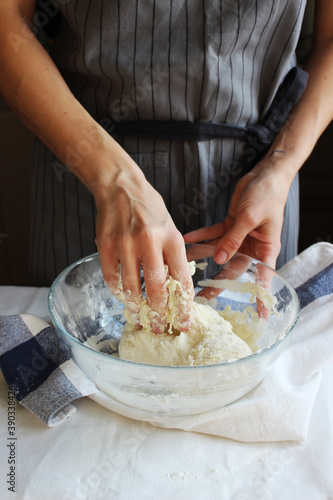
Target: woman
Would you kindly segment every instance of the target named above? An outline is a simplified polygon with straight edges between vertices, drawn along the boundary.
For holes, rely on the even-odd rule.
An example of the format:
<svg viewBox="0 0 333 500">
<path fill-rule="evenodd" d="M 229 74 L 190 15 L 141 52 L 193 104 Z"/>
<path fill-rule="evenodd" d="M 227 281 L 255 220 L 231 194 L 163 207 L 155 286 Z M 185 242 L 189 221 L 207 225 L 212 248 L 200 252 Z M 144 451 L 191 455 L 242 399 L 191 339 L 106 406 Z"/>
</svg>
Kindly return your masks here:
<svg viewBox="0 0 333 500">
<path fill-rule="evenodd" d="M 139 268 L 143 267 L 149 303 L 156 314 L 152 325 L 156 333 L 164 329 L 166 300 L 164 263 L 189 292 L 188 304 L 179 311 L 179 328 L 188 329 L 191 304 L 191 282 L 185 257 L 183 233 L 187 242 L 210 241 L 216 244 L 215 260 L 222 264 L 239 249 L 274 267 L 280 252 L 278 266 L 296 254 L 297 246 L 298 212 L 297 173 L 332 117 L 331 85 L 333 74 L 333 6 L 330 0 L 317 0 L 314 45 L 306 67 L 309 77 L 306 89 L 286 120 L 290 106 L 284 106 L 285 96 L 290 87 L 297 89 L 285 98 L 291 104 L 296 101 L 304 86 L 304 75 L 299 79 L 289 72 L 295 64 L 295 52 L 306 0 L 254 0 L 231 2 L 213 0 L 143 1 L 60 0 L 53 5 L 46 1 L 41 4 L 47 19 L 59 12 L 61 26 L 48 54 L 33 36 L 34 9 L 35 0 L 3 0 L 0 9 L 0 90 L 10 105 L 41 141 L 36 145 L 32 272 L 36 285 L 48 284 L 61 269 L 78 258 L 94 251 L 94 231 L 104 277 L 114 294 L 124 292 L 128 307 L 136 320 L 141 296 Z"/>
</svg>

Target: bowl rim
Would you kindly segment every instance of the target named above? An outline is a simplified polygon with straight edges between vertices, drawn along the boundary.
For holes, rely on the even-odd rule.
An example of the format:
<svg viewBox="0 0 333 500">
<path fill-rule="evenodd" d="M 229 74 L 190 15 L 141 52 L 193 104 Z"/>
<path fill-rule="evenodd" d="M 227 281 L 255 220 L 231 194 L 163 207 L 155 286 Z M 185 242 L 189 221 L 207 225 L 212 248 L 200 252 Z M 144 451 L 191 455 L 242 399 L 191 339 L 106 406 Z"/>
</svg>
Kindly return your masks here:
<svg viewBox="0 0 333 500">
<path fill-rule="evenodd" d="M 82 343 L 70 334 L 59 324 L 54 315 L 53 311 L 52 298 L 56 287 L 59 282 L 70 270 L 84 262 L 88 262 L 99 257 L 98 251 L 74 262 L 65 268 L 55 279 L 52 283 L 48 292 L 47 303 L 48 309 L 52 322 L 56 329 L 61 331 L 63 335 L 73 342 L 84 349 L 87 349 L 93 352 L 98 356 L 104 356 L 108 359 L 112 359 L 112 362 L 116 362 L 125 363 L 138 366 L 143 369 L 153 367 L 156 369 L 176 369 L 185 370 L 217 368 L 223 366 L 232 366 L 236 364 L 240 364 L 259 357 L 263 357 L 267 354 L 273 352 L 278 346 L 289 338 L 291 333 L 295 328 L 298 322 L 300 314 L 300 301 L 297 292 L 288 280 L 278 271 L 264 263 L 256 259 L 236 251 L 236 254 L 245 256 L 253 262 L 263 265 L 272 270 L 287 286 L 296 302 L 295 307 L 295 317 L 293 322 L 281 337 L 270 345 L 245 357 L 208 365 L 184 365 L 186 366 L 149 364 L 123 359 L 94 349 L 89 346 Z"/>
</svg>

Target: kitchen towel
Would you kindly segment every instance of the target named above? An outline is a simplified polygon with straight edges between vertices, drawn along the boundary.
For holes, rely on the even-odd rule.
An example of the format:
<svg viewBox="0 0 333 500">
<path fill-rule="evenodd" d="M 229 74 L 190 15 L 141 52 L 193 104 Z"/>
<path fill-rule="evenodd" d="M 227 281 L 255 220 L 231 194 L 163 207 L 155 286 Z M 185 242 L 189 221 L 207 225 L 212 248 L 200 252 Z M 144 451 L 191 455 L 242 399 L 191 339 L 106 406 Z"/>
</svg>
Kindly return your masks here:
<svg viewBox="0 0 333 500">
<path fill-rule="evenodd" d="M 286 264 L 280 271 L 296 289 L 300 300 L 301 312 L 299 321 L 289 340 L 288 346 L 282 353 L 265 380 L 240 400 L 223 408 L 194 416 L 173 418 L 168 416 L 140 417 L 154 425 L 221 436 L 244 442 L 298 440 L 306 439 L 312 410 L 320 384 L 322 369 L 333 360 L 333 245 L 323 242 L 314 245 Z M 13 386 L 18 400 L 49 426 L 57 425 L 73 414 L 75 409 L 71 402 L 80 397 L 87 395 L 102 406 L 128 417 L 138 419 L 138 414 L 127 406 L 108 398 L 98 391 L 94 385 L 75 365 L 58 339 L 55 329 L 34 315 L 0 316 L 0 365 L 9 387 Z"/>
<path fill-rule="evenodd" d="M 80 397 L 96 392 L 96 387 L 81 371 L 71 359 L 68 353 L 62 344 L 54 328 L 37 316 L 27 314 L 17 315 L 0 316 L 0 366 L 7 384 L 20 403 L 42 420 L 46 424 L 51 427 L 59 424 L 76 412 L 76 407 L 70 403 Z"/>
</svg>

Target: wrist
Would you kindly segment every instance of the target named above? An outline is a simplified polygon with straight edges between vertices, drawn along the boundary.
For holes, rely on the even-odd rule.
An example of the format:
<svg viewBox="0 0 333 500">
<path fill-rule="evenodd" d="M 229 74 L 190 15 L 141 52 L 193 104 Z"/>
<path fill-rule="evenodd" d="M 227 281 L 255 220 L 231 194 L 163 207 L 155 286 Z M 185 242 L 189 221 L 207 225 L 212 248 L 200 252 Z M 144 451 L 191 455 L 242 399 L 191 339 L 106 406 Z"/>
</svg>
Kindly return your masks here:
<svg viewBox="0 0 333 500">
<path fill-rule="evenodd" d="M 90 126 L 80 129 L 80 137 L 70 144 L 71 146 L 67 145 L 67 152 L 65 158 L 65 163 L 71 170 L 84 184 L 93 195 L 95 199 L 100 199 L 110 194 L 110 188 L 114 188 L 121 183 L 131 182 L 134 178 L 137 184 L 145 179 L 141 170 L 128 154 L 123 149 L 100 125 L 95 122 Z"/>
<path fill-rule="evenodd" d="M 291 134 L 282 133 L 278 136 L 269 149 L 262 160 L 254 167 L 260 171 L 265 170 L 270 171 L 276 175 L 290 186 L 295 176 L 307 158 L 310 153 L 304 145 L 292 140 Z"/>
<path fill-rule="evenodd" d="M 293 111 L 288 118 L 285 124 L 281 130 L 277 135 L 265 156 L 265 161 L 271 164 L 273 168 L 281 170 L 291 184 L 295 176 L 311 153 L 316 143 L 318 136 L 314 125 L 317 121 L 316 110 L 311 110 L 311 116 L 308 111 L 305 114 L 302 106 L 296 105 Z"/>
<path fill-rule="evenodd" d="M 259 181 L 262 187 L 263 193 L 271 193 L 272 197 L 272 200 L 277 198 L 281 200 L 285 203 L 288 195 L 291 184 L 295 176 L 296 168 L 294 171 L 294 158 L 290 157 L 293 155 L 287 155 L 276 153 L 272 156 L 268 153 L 252 170 L 249 174 Z"/>
</svg>

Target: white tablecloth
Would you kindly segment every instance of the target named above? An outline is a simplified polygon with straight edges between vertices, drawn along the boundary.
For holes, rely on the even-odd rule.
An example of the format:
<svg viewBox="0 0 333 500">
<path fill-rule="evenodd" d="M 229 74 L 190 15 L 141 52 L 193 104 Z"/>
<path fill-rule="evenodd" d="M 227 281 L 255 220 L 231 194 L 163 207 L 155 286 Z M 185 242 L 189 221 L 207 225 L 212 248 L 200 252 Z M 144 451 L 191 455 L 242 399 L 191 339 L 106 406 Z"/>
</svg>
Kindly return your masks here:
<svg viewBox="0 0 333 500">
<path fill-rule="evenodd" d="M 78 412 L 59 427 L 48 428 L 20 404 L 16 404 L 15 431 L 16 441 L 11 440 L 8 431 L 8 387 L 0 374 L 0 499 L 49 500 L 181 500 L 185 499 L 262 500 L 278 499 L 333 500 L 333 400 L 332 393 L 333 365 L 324 368 L 321 384 L 312 414 L 307 442 L 253 443 L 243 443 L 202 434 L 158 428 L 117 415 L 87 398 L 76 401 Z M 48 290 L 22 287 L 0 287 L 0 314 L 31 313 L 49 320 L 46 300 Z M 10 458 L 15 458 L 14 492 L 9 491 Z"/>
</svg>

